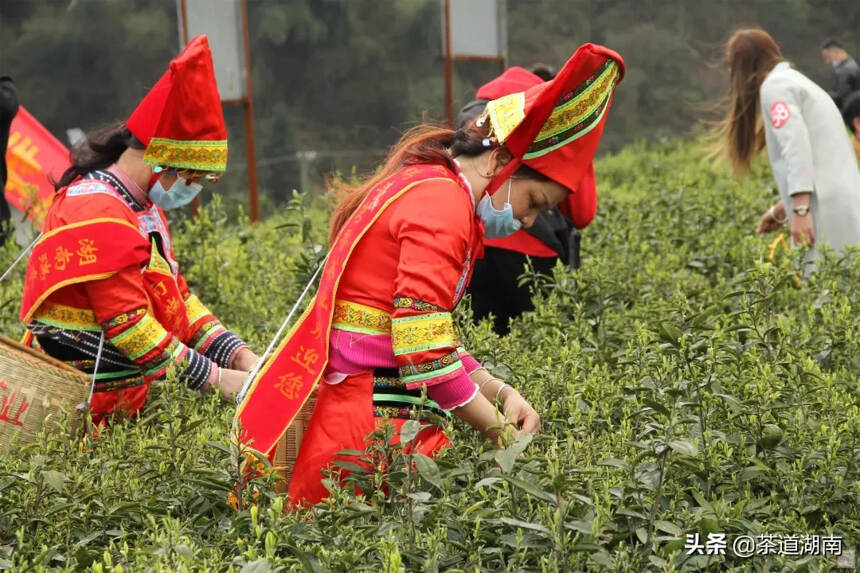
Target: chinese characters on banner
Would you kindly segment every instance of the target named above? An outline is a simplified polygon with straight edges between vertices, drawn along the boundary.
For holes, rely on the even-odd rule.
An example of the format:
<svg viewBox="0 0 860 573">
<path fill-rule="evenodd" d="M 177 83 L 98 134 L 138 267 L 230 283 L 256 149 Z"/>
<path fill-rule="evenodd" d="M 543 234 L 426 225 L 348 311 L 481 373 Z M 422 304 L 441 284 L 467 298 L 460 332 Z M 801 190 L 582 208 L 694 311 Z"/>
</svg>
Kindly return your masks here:
<svg viewBox="0 0 860 573">
<path fill-rule="evenodd" d="M 27 215 L 37 226 L 41 225 L 53 197 L 54 189 L 52 182 L 58 180 L 70 163 L 68 149 L 31 115 L 22 105 L 11 125 L 6 157 L 8 172 L 5 194 L 7 201 L 16 208 Z"/>
<path fill-rule="evenodd" d="M 10 390 L 4 380 L 0 379 L 0 424 L 5 423 L 15 426 L 23 426 L 22 418 L 31 405 L 27 397 L 14 390 Z"/>
</svg>

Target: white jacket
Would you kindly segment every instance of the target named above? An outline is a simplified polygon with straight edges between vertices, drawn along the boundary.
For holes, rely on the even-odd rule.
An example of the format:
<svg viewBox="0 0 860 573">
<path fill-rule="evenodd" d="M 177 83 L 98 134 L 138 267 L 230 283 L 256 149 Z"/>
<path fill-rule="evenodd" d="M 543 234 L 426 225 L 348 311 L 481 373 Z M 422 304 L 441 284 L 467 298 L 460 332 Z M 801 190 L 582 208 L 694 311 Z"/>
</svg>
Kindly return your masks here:
<svg viewBox="0 0 860 573">
<path fill-rule="evenodd" d="M 860 170 L 839 111 L 830 96 L 816 84 L 791 67 L 787 61 L 774 66 L 761 86 L 760 101 L 770 162 L 782 201 L 789 216 L 793 207 L 791 196 L 800 192 L 812 192 L 810 204 L 817 244 L 827 242 L 833 248 L 839 250 L 851 245 L 860 245 Z"/>
</svg>

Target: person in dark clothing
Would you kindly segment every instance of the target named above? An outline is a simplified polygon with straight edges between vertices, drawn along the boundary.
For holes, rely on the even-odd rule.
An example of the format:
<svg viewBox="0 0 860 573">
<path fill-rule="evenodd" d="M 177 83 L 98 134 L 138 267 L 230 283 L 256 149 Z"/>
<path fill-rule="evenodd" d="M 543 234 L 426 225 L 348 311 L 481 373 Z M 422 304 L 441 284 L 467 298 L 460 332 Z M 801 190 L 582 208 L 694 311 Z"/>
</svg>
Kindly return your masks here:
<svg viewBox="0 0 860 573">
<path fill-rule="evenodd" d="M 832 66 L 834 71 L 834 84 L 829 93 L 841 110 L 847 100 L 848 96 L 854 92 L 860 90 L 860 68 L 855 60 L 849 56 L 842 46 L 836 40 L 828 39 L 822 44 L 821 51 L 824 61 Z"/>
<path fill-rule="evenodd" d="M 7 177 L 6 153 L 11 123 L 18 110 L 18 103 L 17 94 L 14 83 L 9 76 L 0 76 L 0 247 L 4 244 L 9 232 L 11 213 L 3 192 L 5 188 Z"/>
<path fill-rule="evenodd" d="M 853 135 L 852 142 L 858 162 L 858 166 L 860 166 L 860 91 L 856 91 L 847 98 L 843 106 L 842 111 L 843 118 L 846 124 Z"/>
<path fill-rule="evenodd" d="M 575 269 L 579 266 L 579 229 L 589 224 L 596 210 L 596 189 L 594 185 L 593 171 L 589 171 L 578 191 L 571 194 L 567 204 L 540 213 L 530 228 L 520 230 L 506 238 L 485 238 L 484 243 L 484 256 L 476 261 L 474 273 L 468 291 L 471 295 L 473 316 L 476 323 L 492 314 L 494 331 L 500 335 L 509 333 L 509 320 L 533 308 L 529 286 L 518 284 L 528 259 L 537 273 L 550 275 L 558 259 Z M 555 74 L 547 65 L 536 65 L 529 71 L 516 66 L 509 68 L 501 75 L 479 89 L 474 100 L 465 105 L 458 114 L 456 126 L 461 127 L 479 117 L 490 100 L 519 92 L 552 79 Z"/>
</svg>

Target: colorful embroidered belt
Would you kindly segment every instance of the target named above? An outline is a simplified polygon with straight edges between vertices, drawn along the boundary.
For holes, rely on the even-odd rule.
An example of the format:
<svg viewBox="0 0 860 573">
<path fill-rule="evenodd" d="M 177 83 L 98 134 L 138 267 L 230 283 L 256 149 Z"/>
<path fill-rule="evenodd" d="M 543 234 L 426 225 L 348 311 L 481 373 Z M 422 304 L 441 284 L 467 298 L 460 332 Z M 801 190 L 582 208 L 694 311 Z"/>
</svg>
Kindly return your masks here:
<svg viewBox="0 0 860 573">
<path fill-rule="evenodd" d="M 93 388 L 94 392 L 107 392 L 141 386 L 146 382 L 139 367 L 130 369 L 106 371 L 100 372 L 96 375 L 96 381 Z M 65 363 L 83 372 L 91 377 L 95 364 L 95 360 L 83 359 L 85 360 L 64 360 Z"/>
<path fill-rule="evenodd" d="M 368 306 L 345 300 L 336 300 L 335 304 L 332 327 L 342 330 L 367 334 L 391 334 L 391 316 L 388 312 Z"/>
<path fill-rule="evenodd" d="M 397 369 L 378 368 L 373 371 L 374 386 L 373 393 L 374 417 L 409 419 L 417 419 L 423 423 L 444 426 L 450 418 L 450 414 L 440 408 L 437 403 L 422 395 L 421 389 L 408 390 L 399 375 Z"/>
</svg>

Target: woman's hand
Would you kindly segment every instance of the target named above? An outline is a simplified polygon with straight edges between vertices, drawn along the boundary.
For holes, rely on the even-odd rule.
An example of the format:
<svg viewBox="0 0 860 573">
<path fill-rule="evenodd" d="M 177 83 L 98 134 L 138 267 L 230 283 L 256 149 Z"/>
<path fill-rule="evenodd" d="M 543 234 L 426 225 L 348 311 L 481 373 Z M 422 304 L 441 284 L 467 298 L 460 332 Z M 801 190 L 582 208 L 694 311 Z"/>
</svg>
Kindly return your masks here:
<svg viewBox="0 0 860 573">
<path fill-rule="evenodd" d="M 503 391 L 503 408 L 507 418 L 516 425 L 519 432 L 536 433 L 541 430 L 541 422 L 540 417 L 528 402 L 512 387 L 506 387 Z"/>
<path fill-rule="evenodd" d="M 794 245 L 807 245 L 810 247 L 814 246 L 815 240 L 815 232 L 811 212 L 807 212 L 807 214 L 802 216 L 796 213 L 791 216 L 790 231 Z"/>
<path fill-rule="evenodd" d="M 220 374 L 215 382 L 208 382 L 204 385 L 204 389 L 221 389 L 222 393 L 222 398 L 231 402 L 235 402 L 235 397 L 242 388 L 247 378 L 248 373 L 244 371 L 220 368 Z"/>
<path fill-rule="evenodd" d="M 766 211 L 762 216 L 758 227 L 756 230 L 756 236 L 761 235 L 764 233 L 775 231 L 782 227 L 785 222 L 785 210 L 781 202 L 779 202 Z"/>
<path fill-rule="evenodd" d="M 231 365 L 232 369 L 246 372 L 250 372 L 256 365 L 259 359 L 257 355 L 247 347 L 242 347 L 236 354 L 233 359 Z"/>
</svg>

